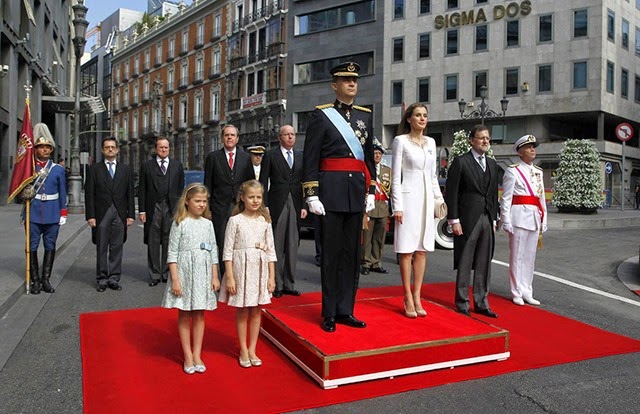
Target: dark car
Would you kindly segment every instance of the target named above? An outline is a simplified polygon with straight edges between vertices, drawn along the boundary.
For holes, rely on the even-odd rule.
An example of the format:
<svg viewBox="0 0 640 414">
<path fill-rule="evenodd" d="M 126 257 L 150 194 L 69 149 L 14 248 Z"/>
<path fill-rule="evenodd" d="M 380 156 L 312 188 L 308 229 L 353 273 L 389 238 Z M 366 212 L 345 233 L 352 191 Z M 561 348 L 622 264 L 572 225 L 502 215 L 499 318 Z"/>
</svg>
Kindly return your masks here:
<svg viewBox="0 0 640 414">
<path fill-rule="evenodd" d="M 185 183 L 185 187 L 192 183 L 203 183 L 204 181 L 204 171 L 196 170 L 186 170 L 184 171 Z"/>
</svg>

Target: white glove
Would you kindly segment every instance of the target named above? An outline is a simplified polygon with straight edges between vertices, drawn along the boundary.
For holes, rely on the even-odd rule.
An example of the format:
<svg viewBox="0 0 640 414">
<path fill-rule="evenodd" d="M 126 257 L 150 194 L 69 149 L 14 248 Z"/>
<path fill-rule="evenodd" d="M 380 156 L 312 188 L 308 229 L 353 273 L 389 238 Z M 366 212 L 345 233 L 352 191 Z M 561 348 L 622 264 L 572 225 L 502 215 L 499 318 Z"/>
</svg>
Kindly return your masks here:
<svg viewBox="0 0 640 414">
<path fill-rule="evenodd" d="M 542 227 L 542 231 L 543 233 L 547 231 L 548 229 L 547 225 L 545 224 L 543 224 Z"/>
<path fill-rule="evenodd" d="M 317 196 L 310 196 L 312 197 L 308 197 L 306 201 L 308 205 L 309 209 L 310 212 L 317 215 L 326 215 L 323 203 L 321 202 Z"/>
<path fill-rule="evenodd" d="M 503 223 L 502 227 L 504 231 L 510 234 L 513 234 L 513 228 L 511 224 L 507 223 Z"/>
<path fill-rule="evenodd" d="M 365 208 L 365 212 L 367 213 L 371 211 L 375 208 L 375 195 L 373 194 L 368 194 L 366 199 Z"/>
<path fill-rule="evenodd" d="M 65 216 L 61 216 L 59 222 L 59 226 L 61 226 L 65 225 L 67 221 L 67 217 Z"/>
</svg>

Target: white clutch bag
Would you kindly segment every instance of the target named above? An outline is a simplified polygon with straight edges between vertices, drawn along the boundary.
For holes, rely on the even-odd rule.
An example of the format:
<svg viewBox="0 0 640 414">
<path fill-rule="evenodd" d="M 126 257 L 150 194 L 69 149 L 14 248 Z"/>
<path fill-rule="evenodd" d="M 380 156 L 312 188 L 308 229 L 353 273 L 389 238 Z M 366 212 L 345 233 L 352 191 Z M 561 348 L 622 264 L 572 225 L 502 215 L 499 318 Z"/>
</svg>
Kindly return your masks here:
<svg viewBox="0 0 640 414">
<path fill-rule="evenodd" d="M 448 211 L 447 206 L 444 200 L 445 199 L 440 199 L 436 198 L 434 204 L 434 214 L 435 218 L 439 219 L 443 219 L 447 217 Z"/>
</svg>

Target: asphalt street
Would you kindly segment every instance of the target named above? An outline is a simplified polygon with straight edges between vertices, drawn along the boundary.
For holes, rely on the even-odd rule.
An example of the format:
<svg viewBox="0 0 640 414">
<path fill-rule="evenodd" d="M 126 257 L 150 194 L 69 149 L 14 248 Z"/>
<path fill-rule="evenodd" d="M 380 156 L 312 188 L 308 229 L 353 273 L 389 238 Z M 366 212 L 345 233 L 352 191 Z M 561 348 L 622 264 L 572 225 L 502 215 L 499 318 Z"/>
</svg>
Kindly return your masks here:
<svg viewBox="0 0 640 414">
<path fill-rule="evenodd" d="M 122 291 L 98 293 L 95 289 L 95 249 L 90 240 L 90 232 L 85 228 L 67 247 L 66 252 L 53 269 L 61 280 L 54 295 L 22 296 L 2 317 L 2 342 L 8 341 L 6 335 L 13 335 L 16 345 L 0 372 L 0 413 L 82 413 L 82 375 L 78 323 L 79 315 L 83 312 L 160 306 L 164 286 L 148 287 L 146 279 L 146 250 L 142 242 L 142 231 L 138 222 L 130 230 L 123 262 Z M 356 402 L 304 411 L 308 413 L 512 413 L 635 413 L 640 392 L 640 353 L 609 357 L 458 383 Z M 640 339 L 640 299 L 626 288 L 616 277 L 616 267 L 629 258 L 638 255 L 640 227 L 628 226 L 619 228 L 577 229 L 553 229 L 545 234 L 544 247 L 538 254 L 536 271 L 559 279 L 536 276 L 534 283 L 535 297 L 541 300 L 544 309 L 620 334 Z M 305 292 L 320 291 L 319 269 L 313 264 L 314 248 L 312 239 L 307 237 L 301 242 L 297 288 Z M 499 232 L 493 269 L 492 292 L 509 297 L 508 269 L 498 262 L 508 262 L 507 236 Z M 438 250 L 428 255 L 426 282 L 454 281 L 451 251 Z M 389 275 L 372 274 L 360 278 L 361 287 L 396 285 L 401 283 L 392 245 L 386 244 L 384 266 L 391 271 Z M 6 331 L 4 326 L 13 326 L 12 330 Z"/>
</svg>

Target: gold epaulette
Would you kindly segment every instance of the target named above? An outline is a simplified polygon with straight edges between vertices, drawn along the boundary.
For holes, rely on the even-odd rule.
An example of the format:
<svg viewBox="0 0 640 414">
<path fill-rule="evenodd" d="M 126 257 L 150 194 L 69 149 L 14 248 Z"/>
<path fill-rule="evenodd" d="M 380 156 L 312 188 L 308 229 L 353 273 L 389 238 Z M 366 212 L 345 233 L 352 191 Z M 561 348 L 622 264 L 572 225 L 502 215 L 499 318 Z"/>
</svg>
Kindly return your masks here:
<svg viewBox="0 0 640 414">
<path fill-rule="evenodd" d="M 534 165 L 533 166 L 533 167 L 541 171 L 543 171 L 543 169 L 538 166 Z"/>
<path fill-rule="evenodd" d="M 511 168 L 516 167 L 520 165 L 517 163 L 513 164 L 512 164 L 508 167 L 513 167 Z"/>
<path fill-rule="evenodd" d="M 356 105 L 353 105 L 353 109 L 356 109 L 361 111 L 370 113 L 372 112 L 371 109 L 364 107 Z"/>
<path fill-rule="evenodd" d="M 324 109 L 328 108 L 333 107 L 334 104 L 332 103 L 328 103 L 330 104 L 325 104 L 316 106 L 317 109 Z"/>
<path fill-rule="evenodd" d="M 377 184 L 376 180 L 371 180 L 370 182 L 370 186 L 376 186 L 376 182 Z"/>
</svg>

